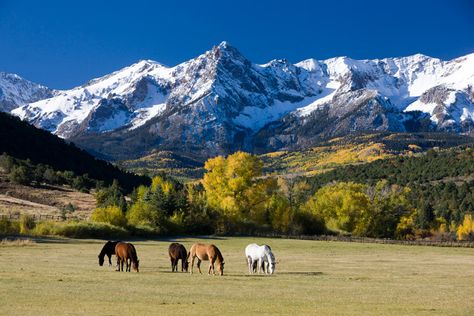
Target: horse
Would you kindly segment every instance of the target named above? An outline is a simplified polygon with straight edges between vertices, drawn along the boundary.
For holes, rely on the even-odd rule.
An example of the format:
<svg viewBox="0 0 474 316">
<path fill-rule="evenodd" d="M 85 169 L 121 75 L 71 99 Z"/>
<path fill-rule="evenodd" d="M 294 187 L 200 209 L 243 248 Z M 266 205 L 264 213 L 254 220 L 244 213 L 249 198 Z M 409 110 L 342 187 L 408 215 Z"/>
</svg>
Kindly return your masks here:
<svg viewBox="0 0 474 316">
<path fill-rule="evenodd" d="M 197 244 L 193 244 L 188 254 L 187 259 L 191 258 L 191 269 L 190 273 L 193 274 L 194 261 L 197 256 L 197 266 L 201 275 L 202 273 L 200 267 L 201 261 L 205 261 L 209 260 L 210 261 L 208 273 L 210 276 L 212 268 L 213 275 L 215 275 L 214 263 L 217 262 L 219 273 L 222 277 L 224 269 L 224 259 L 219 249 L 214 245 L 210 245 L 199 243 L 195 243 Z"/>
<path fill-rule="evenodd" d="M 254 243 L 255 244 L 249 244 L 245 249 L 245 254 L 248 264 L 249 274 L 256 273 L 256 272 L 260 273 L 261 271 L 266 274 L 273 274 L 275 270 L 275 264 L 276 266 L 275 258 L 273 254 L 270 246 L 264 245 L 260 246 Z M 255 262 L 257 262 L 257 266 L 255 266 Z"/>
<path fill-rule="evenodd" d="M 115 253 L 117 257 L 117 271 L 123 271 L 123 266 L 126 262 L 126 271 L 130 272 L 132 266 L 135 271 L 139 273 L 139 262 L 136 251 L 135 247 L 130 243 L 122 242 L 118 242 L 115 247 Z M 129 262 L 130 259 L 130 264 Z"/>
<path fill-rule="evenodd" d="M 103 266 L 104 260 L 105 255 L 107 255 L 109 260 L 109 266 L 113 265 L 112 264 L 111 259 L 112 255 L 115 255 L 115 248 L 116 244 L 120 241 L 107 241 L 104 245 L 101 251 L 98 256 L 99 260 L 99 265 L 102 266 Z"/>
<path fill-rule="evenodd" d="M 178 262 L 181 258 L 181 269 L 182 273 L 184 271 L 188 272 L 188 267 L 189 263 L 187 260 L 187 252 L 183 244 L 177 243 L 171 243 L 168 250 L 171 262 L 172 272 L 178 271 Z"/>
</svg>

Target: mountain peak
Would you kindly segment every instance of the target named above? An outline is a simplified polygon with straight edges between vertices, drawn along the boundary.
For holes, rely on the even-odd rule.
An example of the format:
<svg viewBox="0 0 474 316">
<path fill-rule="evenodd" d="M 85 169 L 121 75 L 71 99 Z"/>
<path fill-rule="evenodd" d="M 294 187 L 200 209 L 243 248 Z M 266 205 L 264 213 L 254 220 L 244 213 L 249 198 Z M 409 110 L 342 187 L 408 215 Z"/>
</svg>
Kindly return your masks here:
<svg viewBox="0 0 474 316">
<path fill-rule="evenodd" d="M 241 54 L 239 50 L 238 50 L 227 42 L 228 41 L 223 41 L 218 45 L 213 47 L 212 52 L 215 58 L 219 60 L 228 59 L 242 60 L 246 60 L 246 58 Z"/>
</svg>

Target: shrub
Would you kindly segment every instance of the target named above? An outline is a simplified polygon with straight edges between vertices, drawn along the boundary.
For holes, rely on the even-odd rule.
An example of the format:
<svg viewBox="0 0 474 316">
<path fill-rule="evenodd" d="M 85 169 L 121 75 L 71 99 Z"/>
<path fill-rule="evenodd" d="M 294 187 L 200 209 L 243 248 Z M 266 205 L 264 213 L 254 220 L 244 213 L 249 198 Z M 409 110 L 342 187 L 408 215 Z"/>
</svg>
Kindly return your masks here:
<svg viewBox="0 0 474 316">
<path fill-rule="evenodd" d="M 128 232 L 124 228 L 115 226 L 105 223 L 79 222 L 71 222 L 65 223 L 57 226 L 56 234 L 62 236 L 72 238 L 120 238 L 128 236 Z"/>
<path fill-rule="evenodd" d="M 150 226 L 154 226 L 161 222 L 160 218 L 162 215 L 160 211 L 155 206 L 150 203 L 139 201 L 132 205 L 130 209 L 127 213 L 127 219 L 130 224 L 135 226 L 146 225 Z"/>
<path fill-rule="evenodd" d="M 322 235 L 328 233 L 324 220 L 320 217 L 309 212 L 305 211 L 298 211 L 295 215 L 293 229 L 292 234 L 311 235 Z"/>
<path fill-rule="evenodd" d="M 19 222 L 15 221 L 12 221 L 6 218 L 0 218 L 0 235 L 6 236 L 7 235 L 15 235 L 20 233 L 20 229 Z"/>
<path fill-rule="evenodd" d="M 30 233 L 31 230 L 34 229 L 36 224 L 34 219 L 31 215 L 25 214 L 24 214 L 20 216 L 20 234 L 26 234 Z"/>
<path fill-rule="evenodd" d="M 57 235 L 56 230 L 56 229 L 59 224 L 59 223 L 51 221 L 43 221 L 38 223 L 37 223 L 34 229 L 33 228 L 32 234 L 38 236 L 42 236 Z"/>
<path fill-rule="evenodd" d="M 33 178 L 33 176 L 30 171 L 26 166 L 17 166 L 12 169 L 9 176 L 11 181 L 15 183 L 24 185 L 28 185 L 32 182 Z"/>
<path fill-rule="evenodd" d="M 112 205 L 104 207 L 99 207 L 94 210 L 91 217 L 92 221 L 99 222 L 107 223 L 115 226 L 124 227 L 127 225 L 127 220 L 120 207 Z"/>
<path fill-rule="evenodd" d="M 123 228 L 104 223 L 82 222 L 70 222 L 62 223 L 50 221 L 45 221 L 38 223 L 33 231 L 34 234 L 40 236 L 54 235 L 72 238 L 122 238 L 128 236 L 128 232 Z"/>
</svg>

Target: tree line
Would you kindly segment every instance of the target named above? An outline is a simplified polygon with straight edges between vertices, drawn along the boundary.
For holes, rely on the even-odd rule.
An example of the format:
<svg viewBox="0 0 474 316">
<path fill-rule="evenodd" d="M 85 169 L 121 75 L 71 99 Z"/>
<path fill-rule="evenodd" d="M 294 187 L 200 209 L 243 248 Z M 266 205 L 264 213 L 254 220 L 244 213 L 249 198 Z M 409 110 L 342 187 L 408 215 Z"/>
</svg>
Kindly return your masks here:
<svg viewBox="0 0 474 316">
<path fill-rule="evenodd" d="M 311 178 L 286 179 L 279 177 L 265 177 L 262 172 L 262 161 L 256 156 L 241 151 L 226 157 L 219 156 L 208 160 L 205 164 L 205 174 L 201 181 L 184 184 L 165 175 L 154 177 L 151 186 L 141 186 L 135 189 L 128 202 L 117 186 L 101 190 L 97 195 L 98 206 L 93 215 L 93 220 L 121 226 L 146 227 L 159 233 L 229 234 L 276 233 L 302 235 L 329 234 L 350 234 L 356 236 L 407 239 L 423 238 L 472 239 L 468 221 L 474 206 L 474 181 L 439 181 L 447 177 L 469 176 L 472 172 L 474 156 L 471 148 L 460 148 L 440 153 L 433 151 L 419 157 L 397 158 L 362 165 L 340 168 L 350 172 L 336 170 Z M 412 172 L 416 175 L 424 175 L 421 179 L 401 172 Z M 468 233 L 457 234 L 461 226 Z"/>
</svg>

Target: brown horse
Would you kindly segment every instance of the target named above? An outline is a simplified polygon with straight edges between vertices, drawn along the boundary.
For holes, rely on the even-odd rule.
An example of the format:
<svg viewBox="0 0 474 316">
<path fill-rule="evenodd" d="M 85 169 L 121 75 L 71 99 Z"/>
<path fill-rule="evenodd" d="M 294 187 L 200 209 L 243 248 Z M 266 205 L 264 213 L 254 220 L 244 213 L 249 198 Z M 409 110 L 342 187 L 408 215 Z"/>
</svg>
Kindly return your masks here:
<svg viewBox="0 0 474 316">
<path fill-rule="evenodd" d="M 118 242 L 115 248 L 115 254 L 117 257 L 117 261 L 118 269 L 115 271 L 123 271 L 123 266 L 126 262 L 126 271 L 130 272 L 132 266 L 135 271 L 139 273 L 139 262 L 136 251 L 135 247 L 130 243 Z M 130 259 L 130 264 L 129 262 Z"/>
<path fill-rule="evenodd" d="M 214 275 L 215 274 L 214 263 L 217 262 L 218 266 L 219 273 L 222 277 L 224 268 L 224 260 L 222 255 L 219 249 L 214 245 L 209 245 L 197 243 L 192 246 L 188 255 L 188 260 L 191 256 L 191 274 L 193 273 L 194 261 L 197 256 L 197 266 L 200 273 L 202 273 L 200 267 L 201 261 L 205 261 L 209 260 L 210 262 L 208 274 L 211 274 L 211 268 Z"/>
<path fill-rule="evenodd" d="M 187 260 L 187 252 L 183 244 L 177 243 L 171 243 L 169 247 L 169 255 L 171 262 L 172 272 L 177 271 L 178 271 L 178 262 L 181 258 L 181 271 L 188 271 L 188 266 L 189 264 Z"/>
</svg>

